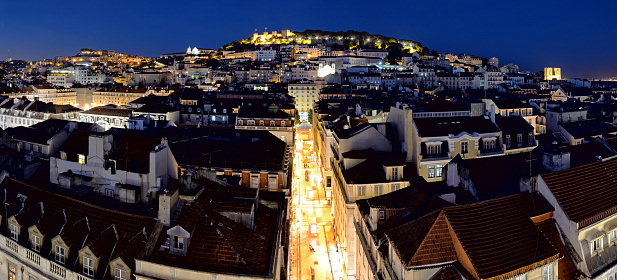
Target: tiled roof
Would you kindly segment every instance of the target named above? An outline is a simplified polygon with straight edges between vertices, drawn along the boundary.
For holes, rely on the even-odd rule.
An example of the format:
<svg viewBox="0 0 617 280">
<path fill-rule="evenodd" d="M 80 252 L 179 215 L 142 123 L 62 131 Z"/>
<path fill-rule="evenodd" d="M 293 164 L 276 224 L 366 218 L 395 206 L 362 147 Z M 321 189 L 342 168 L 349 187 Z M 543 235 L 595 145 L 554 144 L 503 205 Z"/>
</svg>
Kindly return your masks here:
<svg viewBox="0 0 617 280">
<path fill-rule="evenodd" d="M 500 132 L 498 128 L 491 120 L 483 116 L 478 117 L 458 117 L 436 118 L 429 118 L 423 119 L 417 118 L 413 120 L 418 130 L 420 137 L 447 136 L 450 134 L 457 135 L 462 132 L 466 132 L 470 134 L 475 132 L 480 133 Z"/>
<path fill-rule="evenodd" d="M 127 117 L 127 118 L 131 116 L 133 110 L 131 109 L 111 108 L 100 106 L 99 107 L 95 107 L 90 109 L 86 111 L 80 112 L 80 114 L 97 115 L 113 116 L 120 117 Z"/>
<path fill-rule="evenodd" d="M 559 257 L 559 254 L 542 234 L 530 218 L 554 211 L 552 207 L 540 196 L 536 194 L 523 193 L 506 197 L 460 206 L 449 207 L 444 209 L 444 213 L 455 235 L 468 256 L 479 278 L 489 278 L 505 275 L 517 270 L 523 269 L 529 271 L 534 264 L 555 260 Z"/>
<path fill-rule="evenodd" d="M 617 194 L 614 190 L 615 185 L 617 185 L 616 179 L 617 173 L 617 159 L 602 162 L 598 162 L 546 174 L 541 175 L 543 179 L 561 207 L 562 207 L 569 219 L 577 223 L 580 230 L 617 212 Z M 588 203 L 592 201 L 595 203 Z"/>
<path fill-rule="evenodd" d="M 537 224 L 541 231 L 547 239 L 553 246 L 563 257 L 558 262 L 558 279 L 563 280 L 573 280 L 578 279 L 581 274 L 577 269 L 568 252 L 565 246 L 562 241 L 561 235 L 557 227 L 554 219 L 547 219 Z"/>
<path fill-rule="evenodd" d="M 166 265 L 202 271 L 230 274 L 269 275 L 275 236 L 278 221 L 277 212 L 261 204 L 255 214 L 255 229 L 250 229 L 208 208 L 206 200 L 197 200 L 190 208 L 200 204 L 199 208 L 203 210 L 196 223 L 191 239 L 186 256 L 177 255 L 158 249 L 166 243 L 167 236 L 161 235 L 156 243 L 155 250 L 148 256 L 142 257 L 146 260 Z"/>
<path fill-rule="evenodd" d="M 528 108 L 532 108 L 532 106 L 521 101 L 516 99 L 494 99 L 493 101 L 498 108 L 501 109 L 509 109 Z"/>
<path fill-rule="evenodd" d="M 484 279 L 496 277 L 507 278 L 529 271 L 539 265 L 554 261 L 560 257 L 558 252 L 542 234 L 531 218 L 551 213 L 553 210 L 543 198 L 536 194 L 524 193 L 467 205 L 446 207 L 391 230 L 386 233 L 403 263 L 408 267 L 442 263 L 460 260 L 461 253 L 455 253 L 455 247 L 460 248 L 469 261 L 466 267 L 476 278 Z"/>
<path fill-rule="evenodd" d="M 0 184 L 0 193 L 6 193 L 8 198 L 12 201 L 19 195 L 26 198 L 24 202 L 24 209 L 29 209 L 43 201 L 45 214 L 37 224 L 37 227 L 41 233 L 46 234 L 42 240 L 41 256 L 49 256 L 51 248 L 49 241 L 56 236 L 61 227 L 60 237 L 69 245 L 77 250 L 70 250 L 67 259 L 66 266 L 77 271 L 81 271 L 81 267 L 72 267 L 76 260 L 78 251 L 85 244 L 92 244 L 96 251 L 108 245 L 102 240 L 109 240 L 102 235 L 111 225 L 115 225 L 119 240 L 115 250 L 123 250 L 127 243 L 135 234 L 144 230 L 150 234 L 156 222 L 155 218 L 106 209 L 75 199 L 63 196 L 56 193 L 38 188 L 26 183 L 6 177 Z M 108 259 L 101 259 L 100 267 L 105 270 Z M 101 241 L 101 246 L 96 244 Z"/>
<path fill-rule="evenodd" d="M 56 134 L 45 130 L 31 127 L 17 126 L 19 127 L 11 127 L 6 129 L 7 134 L 13 137 L 13 139 L 27 142 L 40 144 L 47 145 L 49 140 Z"/>
</svg>

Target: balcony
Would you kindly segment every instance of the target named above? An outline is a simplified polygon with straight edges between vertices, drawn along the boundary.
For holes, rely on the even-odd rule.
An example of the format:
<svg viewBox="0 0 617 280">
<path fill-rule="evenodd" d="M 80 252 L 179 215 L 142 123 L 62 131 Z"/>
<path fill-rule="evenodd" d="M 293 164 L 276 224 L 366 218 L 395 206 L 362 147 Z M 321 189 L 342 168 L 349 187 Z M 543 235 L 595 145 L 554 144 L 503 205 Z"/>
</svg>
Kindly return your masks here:
<svg viewBox="0 0 617 280">
<path fill-rule="evenodd" d="M 36 252 L 27 248 L 5 236 L 0 235 L 0 254 L 5 254 L 9 261 L 19 263 L 19 266 L 24 266 L 26 271 L 36 271 L 36 273 L 44 276 L 49 279 L 89 280 L 93 280 L 93 279 L 72 271 L 56 263 L 52 260 L 49 260 L 43 257 Z"/>
</svg>

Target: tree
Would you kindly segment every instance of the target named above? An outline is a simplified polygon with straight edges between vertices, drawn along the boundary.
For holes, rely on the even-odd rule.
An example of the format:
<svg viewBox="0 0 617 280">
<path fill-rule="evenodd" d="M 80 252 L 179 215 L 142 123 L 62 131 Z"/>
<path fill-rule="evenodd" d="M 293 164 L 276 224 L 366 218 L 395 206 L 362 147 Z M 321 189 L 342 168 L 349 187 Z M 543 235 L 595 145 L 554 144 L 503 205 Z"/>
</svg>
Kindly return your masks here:
<svg viewBox="0 0 617 280">
<path fill-rule="evenodd" d="M 294 117 L 294 122 L 296 125 L 300 124 L 300 120 L 299 115 L 296 111 L 296 113 Z"/>
<path fill-rule="evenodd" d="M 220 61 L 216 59 L 209 59 L 206 63 L 206 67 L 216 68 L 220 66 Z"/>
<path fill-rule="evenodd" d="M 313 124 L 313 113 L 312 109 L 309 109 L 308 116 L 308 120 L 311 125 Z"/>
</svg>

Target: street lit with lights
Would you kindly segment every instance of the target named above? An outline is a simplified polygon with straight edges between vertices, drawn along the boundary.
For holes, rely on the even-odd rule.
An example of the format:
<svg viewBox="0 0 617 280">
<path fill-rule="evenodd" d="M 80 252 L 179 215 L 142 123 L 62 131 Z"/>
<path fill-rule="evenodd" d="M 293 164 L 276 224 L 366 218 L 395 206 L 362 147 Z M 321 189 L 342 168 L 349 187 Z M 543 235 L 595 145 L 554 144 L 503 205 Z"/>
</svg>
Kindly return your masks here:
<svg viewBox="0 0 617 280">
<path fill-rule="evenodd" d="M 339 252 L 332 230 L 332 210 L 325 197 L 319 164 L 317 157 L 313 151 L 313 145 L 312 132 L 308 125 L 304 124 L 296 127 L 296 142 L 294 154 L 294 176 L 292 186 L 292 203 L 291 210 L 292 216 L 291 241 L 290 254 L 291 258 L 289 275 L 291 279 L 343 279 L 345 272 L 343 271 L 342 258 Z"/>
</svg>

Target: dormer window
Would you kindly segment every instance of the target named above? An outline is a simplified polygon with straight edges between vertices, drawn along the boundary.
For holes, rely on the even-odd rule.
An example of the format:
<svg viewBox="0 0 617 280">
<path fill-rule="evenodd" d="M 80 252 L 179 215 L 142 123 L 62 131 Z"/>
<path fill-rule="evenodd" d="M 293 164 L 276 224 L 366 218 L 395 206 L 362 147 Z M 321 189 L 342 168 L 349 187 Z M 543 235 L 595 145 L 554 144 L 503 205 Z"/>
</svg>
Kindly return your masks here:
<svg viewBox="0 0 617 280">
<path fill-rule="evenodd" d="M 55 247 L 55 261 L 61 264 L 64 264 L 65 262 L 65 248 L 57 245 Z"/>
<path fill-rule="evenodd" d="M 122 269 L 116 268 L 114 270 L 114 280 L 126 280 L 128 279 L 127 275 L 127 271 Z"/>
<path fill-rule="evenodd" d="M 85 155 L 81 154 L 78 154 L 78 163 L 81 164 L 86 164 L 86 160 Z"/>
<path fill-rule="evenodd" d="M 180 250 L 184 250 L 184 239 L 183 237 L 175 236 L 173 237 L 174 241 L 173 246 L 174 244 L 174 249 Z"/>
<path fill-rule="evenodd" d="M 32 234 L 31 237 L 31 246 L 32 250 L 37 251 L 35 252 L 40 252 L 40 237 L 34 234 Z"/>
<path fill-rule="evenodd" d="M 16 240 L 18 239 L 18 226 L 14 224 L 10 224 L 10 229 L 11 239 Z"/>
<path fill-rule="evenodd" d="M 94 260 L 84 256 L 83 259 L 83 274 L 89 276 L 94 276 Z"/>
<path fill-rule="evenodd" d="M 264 120 L 260 120 L 259 123 L 260 126 L 264 126 L 265 125 L 265 121 Z"/>
<path fill-rule="evenodd" d="M 392 174 L 391 179 L 394 180 L 398 180 L 399 178 L 398 169 L 399 169 L 398 167 L 394 167 L 393 169 L 392 167 Z"/>
<path fill-rule="evenodd" d="M 526 274 L 522 274 L 517 276 L 513 279 L 516 280 L 527 280 L 527 276 Z"/>
<path fill-rule="evenodd" d="M 602 237 L 596 239 L 591 242 L 590 243 L 590 250 L 592 254 L 593 254 L 601 250 L 602 248 Z"/>
</svg>

